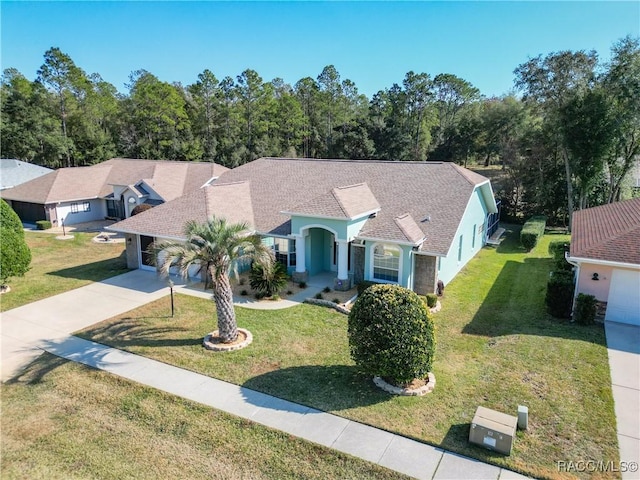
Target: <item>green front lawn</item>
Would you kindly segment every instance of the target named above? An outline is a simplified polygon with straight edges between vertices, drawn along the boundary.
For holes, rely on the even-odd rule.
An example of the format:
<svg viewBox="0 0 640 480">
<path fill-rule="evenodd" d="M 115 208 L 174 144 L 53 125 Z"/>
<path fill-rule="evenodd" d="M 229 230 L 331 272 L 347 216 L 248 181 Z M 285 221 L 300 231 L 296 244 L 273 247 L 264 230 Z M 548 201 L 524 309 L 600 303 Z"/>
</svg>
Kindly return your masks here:
<svg viewBox="0 0 640 480">
<path fill-rule="evenodd" d="M 127 271 L 124 249 L 124 243 L 100 244 L 91 241 L 97 233 L 82 233 L 74 232 L 74 240 L 57 240 L 55 234 L 45 233 L 25 232 L 26 240 L 32 254 L 30 270 L 22 277 L 15 277 L 9 280 L 11 291 L 0 296 L 0 311 L 8 310 L 48 297 L 123 273 Z"/>
<path fill-rule="evenodd" d="M 549 234 L 530 254 L 519 247 L 516 232 L 512 232 L 499 248 L 485 248 L 446 289 L 442 311 L 435 316 L 438 346 L 434 371 L 437 381 L 435 392 L 425 397 L 396 397 L 383 393 L 357 371 L 349 356 L 345 316 L 324 308 L 306 305 L 278 311 L 259 311 L 237 308 L 238 323 L 254 333 L 254 342 L 248 349 L 226 354 L 214 354 L 201 348 L 202 336 L 215 328 L 212 302 L 179 294 L 175 319 L 168 318 L 169 304 L 166 298 L 82 331 L 81 336 L 327 411 L 537 477 L 564 478 L 567 474 L 557 472 L 557 461 L 618 460 L 613 404 L 603 326 L 584 327 L 553 319 L 544 312 L 544 292 L 551 262 L 546 250 L 551 239 L 567 238 Z M 510 458 L 468 444 L 469 425 L 478 404 L 515 415 L 519 404 L 529 406 L 530 430 L 519 434 Z M 614 473 L 602 473 L 602 477 L 616 477 Z"/>
<path fill-rule="evenodd" d="M 399 480 L 407 477 L 366 462 L 224 413 L 120 378 L 110 374 L 44 354 L 18 379 L 2 385 L 2 415 L 0 479 L 195 479 L 209 480 L 272 479 L 363 479 Z"/>
</svg>

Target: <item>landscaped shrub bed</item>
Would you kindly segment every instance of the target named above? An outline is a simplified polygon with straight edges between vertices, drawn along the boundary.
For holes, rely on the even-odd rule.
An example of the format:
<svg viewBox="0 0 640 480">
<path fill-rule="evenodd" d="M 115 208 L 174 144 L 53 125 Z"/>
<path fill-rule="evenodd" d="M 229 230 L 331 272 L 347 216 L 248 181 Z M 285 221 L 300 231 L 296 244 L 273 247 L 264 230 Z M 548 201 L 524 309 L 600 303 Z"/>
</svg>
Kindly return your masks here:
<svg viewBox="0 0 640 480">
<path fill-rule="evenodd" d="M 433 294 L 428 294 L 424 296 L 425 302 L 429 308 L 432 308 L 436 306 L 437 302 L 437 295 L 432 293 Z"/>
<path fill-rule="evenodd" d="M 520 233 L 520 243 L 528 250 L 530 250 L 536 246 L 539 240 L 544 234 L 547 218 L 544 216 L 535 216 L 526 221 Z"/>
<path fill-rule="evenodd" d="M 570 242 L 564 241 L 554 241 L 550 242 L 548 250 L 553 257 L 554 261 L 554 271 L 573 271 L 573 265 L 566 261 L 565 254 L 570 251 Z"/>
<path fill-rule="evenodd" d="M 39 220 L 37 221 L 36 222 L 36 226 L 38 230 L 46 230 L 51 228 L 52 226 L 51 222 L 47 220 Z"/>
</svg>

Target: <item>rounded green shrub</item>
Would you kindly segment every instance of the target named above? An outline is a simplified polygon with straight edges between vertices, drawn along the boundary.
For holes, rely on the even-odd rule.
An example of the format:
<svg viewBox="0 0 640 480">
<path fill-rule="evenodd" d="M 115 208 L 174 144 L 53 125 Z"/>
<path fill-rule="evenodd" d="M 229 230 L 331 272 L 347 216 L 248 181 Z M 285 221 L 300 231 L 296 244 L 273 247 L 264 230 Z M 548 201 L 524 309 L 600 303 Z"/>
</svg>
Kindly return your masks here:
<svg viewBox="0 0 640 480">
<path fill-rule="evenodd" d="M 415 293 L 397 285 L 378 284 L 370 286 L 359 296 L 349 315 L 348 332 L 351 355 L 354 361 L 364 373 L 382 377 L 397 385 L 406 384 L 417 378 L 424 379 L 431 370 L 434 358 L 436 342 L 433 322 L 424 301 Z"/>
<path fill-rule="evenodd" d="M 425 300 L 428 307 L 431 308 L 435 307 L 437 303 L 437 295 L 435 294 L 428 294 L 426 295 L 425 296 Z"/>
<path fill-rule="evenodd" d="M 559 318 L 568 318 L 571 316 L 574 288 L 573 273 L 565 271 L 555 271 L 548 281 L 545 302 L 547 307 L 547 311 L 553 316 Z"/>
<path fill-rule="evenodd" d="M 597 311 L 597 302 L 595 296 L 581 293 L 577 295 L 573 318 L 576 323 L 584 325 L 589 325 L 594 323 Z"/>
<path fill-rule="evenodd" d="M 10 206 L 5 201 L 0 199 L 0 285 L 4 286 L 11 277 L 21 276 L 28 271 L 31 260 L 31 253 L 24 239 L 24 232 L 22 224 L 18 216 Z"/>
<path fill-rule="evenodd" d="M 46 220 L 40 220 L 36 221 L 36 228 L 39 230 L 47 230 L 51 228 L 52 228 L 52 224 L 50 221 Z"/>
<path fill-rule="evenodd" d="M 379 284 L 377 282 L 369 281 L 365 280 L 357 284 L 357 291 L 358 295 L 360 295 L 368 288 L 373 285 Z"/>
</svg>

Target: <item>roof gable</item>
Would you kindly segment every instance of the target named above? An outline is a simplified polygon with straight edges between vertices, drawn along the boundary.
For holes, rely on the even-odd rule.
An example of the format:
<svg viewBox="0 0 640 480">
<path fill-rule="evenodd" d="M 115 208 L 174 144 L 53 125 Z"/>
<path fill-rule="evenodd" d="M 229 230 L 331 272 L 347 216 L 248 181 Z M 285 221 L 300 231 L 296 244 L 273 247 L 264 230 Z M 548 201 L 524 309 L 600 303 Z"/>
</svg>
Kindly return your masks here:
<svg viewBox="0 0 640 480">
<path fill-rule="evenodd" d="M 416 244 L 420 242 L 424 239 L 424 234 L 419 226 L 411 216 L 409 213 L 407 213 L 402 215 L 395 218 L 394 220 L 396 224 L 402 233 L 405 237 L 406 241 Z"/>
<path fill-rule="evenodd" d="M 365 182 L 354 185 L 335 187 L 329 192 L 324 193 L 306 202 L 296 206 L 287 213 L 332 218 L 354 219 L 374 212 L 380 209 L 380 205 Z"/>
<path fill-rule="evenodd" d="M 570 251 L 571 257 L 584 258 L 640 265 L 640 198 L 628 200 L 581 210 L 574 213 L 572 236 Z"/>
<path fill-rule="evenodd" d="M 227 184 L 212 184 L 196 190 L 178 198 L 126 219 L 111 226 L 113 230 L 147 235 L 157 237 L 184 238 L 184 225 L 191 220 L 202 224 L 214 217 L 224 217 L 229 223 L 246 223 L 250 228 L 254 228 L 254 222 L 249 181 Z"/>
</svg>

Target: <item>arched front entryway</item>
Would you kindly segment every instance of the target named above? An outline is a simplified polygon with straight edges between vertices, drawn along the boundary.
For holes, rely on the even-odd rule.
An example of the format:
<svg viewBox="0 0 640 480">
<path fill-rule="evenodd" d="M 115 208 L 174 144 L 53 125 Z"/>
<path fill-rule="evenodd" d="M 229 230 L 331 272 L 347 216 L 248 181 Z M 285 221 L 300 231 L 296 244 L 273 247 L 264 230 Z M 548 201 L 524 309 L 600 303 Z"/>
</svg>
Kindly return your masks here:
<svg viewBox="0 0 640 480">
<path fill-rule="evenodd" d="M 310 276 L 315 276 L 328 273 L 332 273 L 335 279 L 334 285 L 335 289 L 347 289 L 351 286 L 350 275 L 350 252 L 351 246 L 349 242 L 338 237 L 337 232 L 323 225 L 309 225 L 302 229 L 296 237 L 296 273 L 297 277 Z"/>
</svg>

